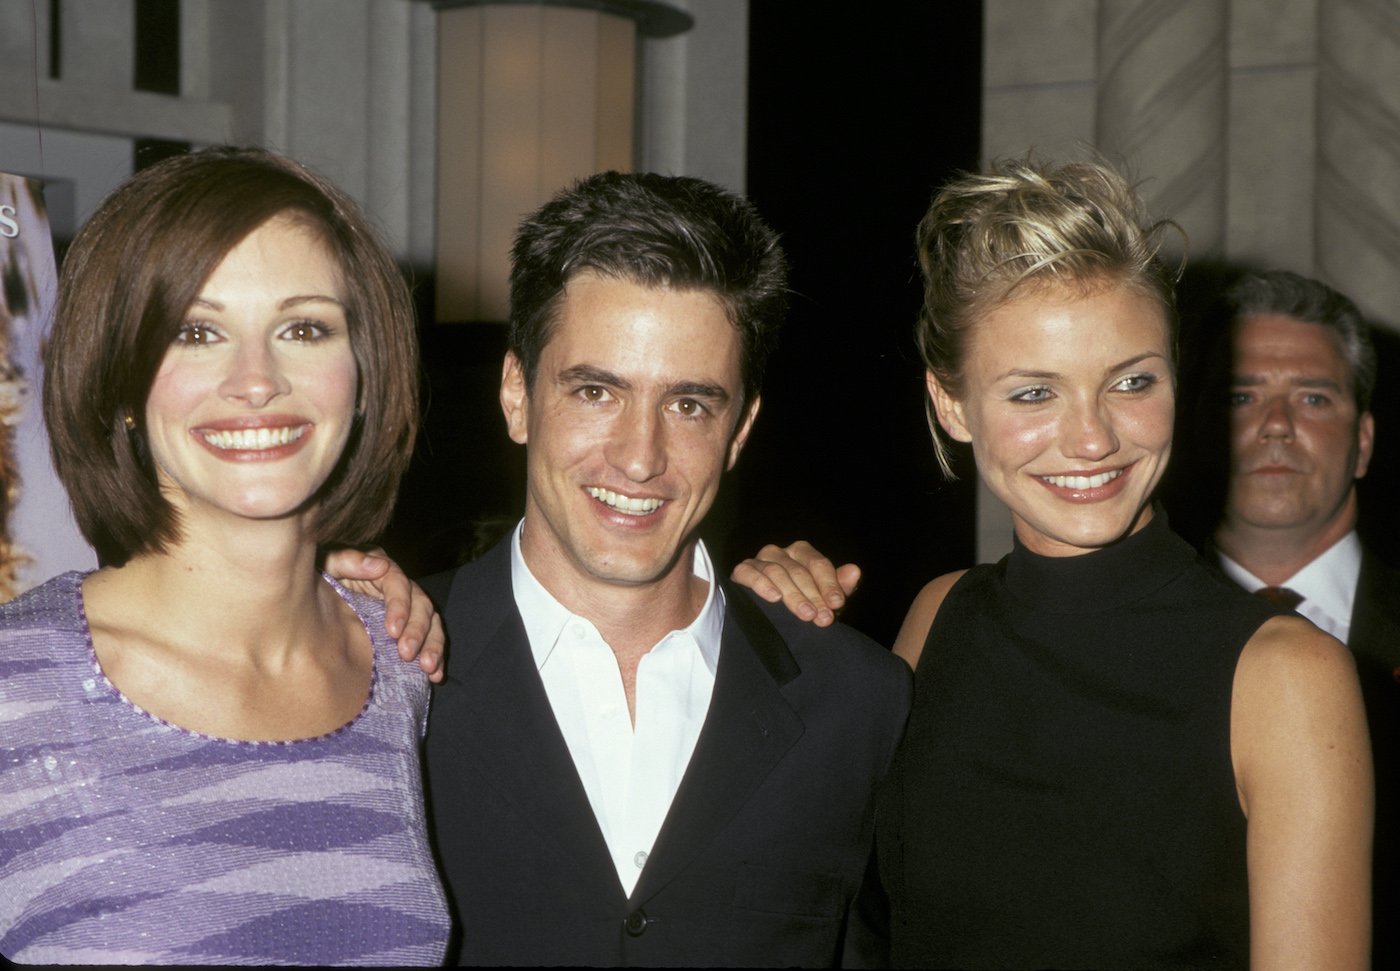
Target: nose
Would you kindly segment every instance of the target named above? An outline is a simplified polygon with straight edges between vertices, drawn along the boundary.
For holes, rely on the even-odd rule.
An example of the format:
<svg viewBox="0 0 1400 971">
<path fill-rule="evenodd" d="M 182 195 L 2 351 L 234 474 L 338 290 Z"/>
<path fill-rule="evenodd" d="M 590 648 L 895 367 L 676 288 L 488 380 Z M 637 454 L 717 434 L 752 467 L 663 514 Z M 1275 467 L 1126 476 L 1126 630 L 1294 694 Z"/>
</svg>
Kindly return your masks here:
<svg viewBox="0 0 1400 971">
<path fill-rule="evenodd" d="M 1292 440 L 1294 433 L 1290 403 L 1284 397 L 1274 397 L 1266 402 L 1260 425 L 1260 437 L 1266 439 L 1275 439 Z"/>
<path fill-rule="evenodd" d="M 233 353 L 229 370 L 220 386 L 220 392 L 225 398 L 240 402 L 250 407 L 261 408 L 290 390 L 289 384 L 279 365 L 276 354 L 266 342 L 258 340 L 242 341 Z"/>
<path fill-rule="evenodd" d="M 664 419 L 650 409 L 640 409 L 620 415 L 615 425 L 609 444 L 607 458 L 610 464 L 622 472 L 633 482 L 645 482 L 664 473 L 667 467 L 667 456 Z"/>
<path fill-rule="evenodd" d="M 1110 414 L 1104 404 L 1098 401 L 1089 401 L 1072 406 L 1068 421 L 1063 448 L 1067 457 L 1096 460 L 1109 456 L 1118 450 L 1119 444 Z"/>
</svg>

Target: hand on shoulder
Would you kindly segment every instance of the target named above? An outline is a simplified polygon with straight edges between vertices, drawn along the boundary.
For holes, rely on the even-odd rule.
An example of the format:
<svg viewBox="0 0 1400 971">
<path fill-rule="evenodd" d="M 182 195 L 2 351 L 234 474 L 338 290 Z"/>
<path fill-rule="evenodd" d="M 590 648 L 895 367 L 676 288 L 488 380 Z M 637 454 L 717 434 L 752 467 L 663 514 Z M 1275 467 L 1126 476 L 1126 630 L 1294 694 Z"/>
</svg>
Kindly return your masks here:
<svg viewBox="0 0 1400 971">
<path fill-rule="evenodd" d="M 731 581 L 748 588 L 769 603 L 783 603 L 794 616 L 822 627 L 831 625 L 859 583 L 861 572 L 857 565 L 849 563 L 839 567 L 809 543 L 799 540 L 783 548 L 770 544 L 763 547 L 756 556 L 739 563 L 731 574 Z"/>
</svg>

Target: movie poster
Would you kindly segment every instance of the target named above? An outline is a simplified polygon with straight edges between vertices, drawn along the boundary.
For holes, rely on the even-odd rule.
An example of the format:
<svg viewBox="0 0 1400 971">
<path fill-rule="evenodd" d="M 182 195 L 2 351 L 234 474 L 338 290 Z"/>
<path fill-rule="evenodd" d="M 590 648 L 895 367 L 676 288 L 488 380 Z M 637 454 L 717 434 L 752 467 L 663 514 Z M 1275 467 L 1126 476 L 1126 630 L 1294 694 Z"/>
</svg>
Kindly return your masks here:
<svg viewBox="0 0 1400 971">
<path fill-rule="evenodd" d="M 41 412 L 41 351 L 57 294 L 54 250 L 40 182 L 25 177 L 0 173 L 0 602 L 8 600 L 56 574 L 73 569 L 90 569 L 96 566 L 95 554 L 82 538 L 73 521 L 66 495 L 53 472 Z"/>
</svg>

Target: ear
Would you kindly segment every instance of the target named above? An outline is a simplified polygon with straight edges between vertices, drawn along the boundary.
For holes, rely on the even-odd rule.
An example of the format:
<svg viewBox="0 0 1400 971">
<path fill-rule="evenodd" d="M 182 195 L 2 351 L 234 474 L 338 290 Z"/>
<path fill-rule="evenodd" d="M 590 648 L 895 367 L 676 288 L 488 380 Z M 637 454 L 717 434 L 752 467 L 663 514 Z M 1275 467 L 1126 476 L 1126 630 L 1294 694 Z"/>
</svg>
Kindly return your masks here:
<svg viewBox="0 0 1400 971">
<path fill-rule="evenodd" d="M 756 396 L 748 405 L 736 428 L 729 445 L 726 470 L 732 470 L 737 462 L 740 453 L 751 431 L 761 406 L 761 396 Z"/>
<path fill-rule="evenodd" d="M 946 433 L 953 439 L 960 442 L 972 442 L 972 435 L 966 423 L 962 404 L 947 391 L 939 379 L 929 370 L 926 374 L 926 385 L 940 424 Z"/>
<path fill-rule="evenodd" d="M 1358 418 L 1357 441 L 1357 457 L 1354 478 L 1359 479 L 1365 476 L 1373 453 L 1375 424 L 1372 412 L 1366 411 Z"/>
<path fill-rule="evenodd" d="M 504 359 L 500 391 L 500 402 L 506 421 L 508 433 L 511 439 L 518 444 L 525 444 L 528 439 L 528 386 L 521 362 L 513 352 L 507 352 Z"/>
</svg>

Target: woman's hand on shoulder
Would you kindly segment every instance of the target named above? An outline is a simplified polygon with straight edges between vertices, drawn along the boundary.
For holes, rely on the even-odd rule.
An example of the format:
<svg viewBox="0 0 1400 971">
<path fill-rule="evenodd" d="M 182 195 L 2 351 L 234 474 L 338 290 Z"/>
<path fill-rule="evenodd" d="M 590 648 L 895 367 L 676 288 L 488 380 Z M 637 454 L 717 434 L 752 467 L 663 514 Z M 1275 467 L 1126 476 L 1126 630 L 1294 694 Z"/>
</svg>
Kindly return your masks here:
<svg viewBox="0 0 1400 971">
<path fill-rule="evenodd" d="M 1285 616 L 1267 621 L 1244 647 L 1236 671 L 1232 693 L 1231 750 L 1242 807 L 1247 815 L 1252 964 L 1256 967 L 1330 968 L 1366 967 L 1370 946 L 1370 882 L 1373 815 L 1373 782 L 1369 737 L 1354 661 L 1346 646 L 1299 617 Z"/>
<path fill-rule="evenodd" d="M 784 548 L 771 544 L 764 546 L 755 557 L 744 560 L 734 568 L 730 580 L 751 590 L 770 603 L 783 603 L 795 616 L 823 627 L 834 623 L 837 613 L 845 606 L 847 597 L 855 591 L 861 576 L 860 568 L 850 562 L 839 567 L 805 541 L 799 540 Z"/>
<path fill-rule="evenodd" d="M 445 675 L 444 667 L 445 637 L 440 618 L 426 593 L 380 548 L 365 552 L 352 549 L 341 549 L 326 554 L 324 571 L 350 590 L 385 601 L 385 631 L 397 640 L 399 655 L 406 661 L 416 660 L 432 682 L 440 683 Z"/>
<path fill-rule="evenodd" d="M 967 571 L 963 570 L 943 575 L 929 582 L 915 598 L 897 635 L 893 652 L 907 662 L 911 668 L 916 668 L 933 622 L 940 607 L 952 587 Z"/>
</svg>

